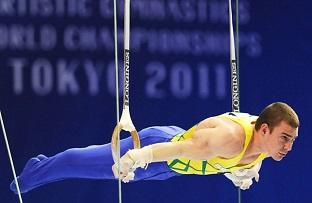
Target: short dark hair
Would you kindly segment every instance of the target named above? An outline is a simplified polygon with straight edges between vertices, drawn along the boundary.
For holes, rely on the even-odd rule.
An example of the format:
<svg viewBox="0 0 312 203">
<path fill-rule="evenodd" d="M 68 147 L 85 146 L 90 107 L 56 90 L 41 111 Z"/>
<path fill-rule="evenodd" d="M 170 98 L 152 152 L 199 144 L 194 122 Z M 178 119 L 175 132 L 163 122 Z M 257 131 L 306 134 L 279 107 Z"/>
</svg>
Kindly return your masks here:
<svg viewBox="0 0 312 203">
<path fill-rule="evenodd" d="M 287 104 L 282 102 L 276 102 L 269 105 L 263 109 L 258 118 L 255 124 L 255 130 L 259 130 L 262 124 L 266 123 L 269 127 L 270 131 L 272 131 L 280 122 L 284 121 L 294 128 L 298 128 L 300 124 L 298 116 L 294 110 Z"/>
</svg>

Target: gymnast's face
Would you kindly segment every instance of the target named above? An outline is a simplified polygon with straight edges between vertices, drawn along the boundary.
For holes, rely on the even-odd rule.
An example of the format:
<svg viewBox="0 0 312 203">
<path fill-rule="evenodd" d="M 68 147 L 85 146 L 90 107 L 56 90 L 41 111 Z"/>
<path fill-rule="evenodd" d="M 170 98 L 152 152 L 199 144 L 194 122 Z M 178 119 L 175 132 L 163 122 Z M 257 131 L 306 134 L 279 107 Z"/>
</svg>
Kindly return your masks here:
<svg viewBox="0 0 312 203">
<path fill-rule="evenodd" d="M 292 148 L 293 144 L 295 140 L 298 136 L 298 128 L 294 128 L 290 126 L 290 125 L 283 121 L 282 120 L 271 132 L 268 128 L 264 135 L 266 140 L 266 149 L 268 153 L 274 160 L 279 161 L 283 159 Z"/>
</svg>

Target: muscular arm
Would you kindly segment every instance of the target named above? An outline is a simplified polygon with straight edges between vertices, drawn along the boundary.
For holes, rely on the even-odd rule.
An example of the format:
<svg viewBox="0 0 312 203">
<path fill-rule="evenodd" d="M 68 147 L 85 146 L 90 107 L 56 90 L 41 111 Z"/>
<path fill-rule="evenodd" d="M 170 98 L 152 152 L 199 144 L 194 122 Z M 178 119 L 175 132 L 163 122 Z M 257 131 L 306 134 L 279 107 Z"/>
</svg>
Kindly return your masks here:
<svg viewBox="0 0 312 203">
<path fill-rule="evenodd" d="M 153 157 L 152 162 L 166 161 L 182 157 L 195 160 L 206 160 L 218 156 L 227 157 L 231 157 L 237 154 L 240 150 L 242 145 L 238 142 L 240 141 L 235 134 L 235 129 L 233 129 L 228 125 L 229 123 L 219 118 L 211 118 L 200 122 L 192 137 L 186 140 L 177 142 L 161 143 L 150 145 L 152 151 Z"/>
</svg>

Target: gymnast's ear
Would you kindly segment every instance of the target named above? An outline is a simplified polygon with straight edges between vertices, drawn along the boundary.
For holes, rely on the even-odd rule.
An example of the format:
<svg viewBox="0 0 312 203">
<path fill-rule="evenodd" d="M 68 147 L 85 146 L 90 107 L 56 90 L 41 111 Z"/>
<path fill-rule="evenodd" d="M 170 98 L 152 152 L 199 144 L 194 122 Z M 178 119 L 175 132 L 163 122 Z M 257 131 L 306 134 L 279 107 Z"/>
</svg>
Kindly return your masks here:
<svg viewBox="0 0 312 203">
<path fill-rule="evenodd" d="M 270 129 L 268 124 L 266 123 L 262 123 L 264 124 L 261 124 L 259 131 L 259 132 L 261 135 L 265 135 L 270 134 Z"/>
</svg>

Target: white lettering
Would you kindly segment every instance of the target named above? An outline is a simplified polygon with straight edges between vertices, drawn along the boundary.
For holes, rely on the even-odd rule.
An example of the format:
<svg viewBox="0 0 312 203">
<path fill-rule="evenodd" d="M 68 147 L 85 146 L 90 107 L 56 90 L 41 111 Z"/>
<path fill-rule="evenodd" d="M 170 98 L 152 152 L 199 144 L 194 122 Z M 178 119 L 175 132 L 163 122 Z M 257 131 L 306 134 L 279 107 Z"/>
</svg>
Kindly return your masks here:
<svg viewBox="0 0 312 203">
<path fill-rule="evenodd" d="M 166 93 L 163 89 L 159 87 L 165 80 L 166 76 L 166 67 L 161 63 L 156 61 L 154 62 L 150 62 L 146 67 L 146 72 L 149 77 L 147 80 L 145 87 L 145 89 L 147 96 L 154 98 L 163 98 L 166 94 Z"/>
<path fill-rule="evenodd" d="M 43 25 L 37 28 L 33 26 L 29 25 L 24 25 L 14 24 L 8 25 L 0 24 L 0 49 L 8 51 L 9 50 L 27 50 L 31 51 L 38 50 L 44 50 L 46 51 L 54 49 L 57 43 L 57 33 L 54 27 L 50 25 Z"/>
<path fill-rule="evenodd" d="M 171 80 L 170 78 L 171 84 L 171 90 L 173 95 L 178 98 L 182 99 L 190 96 L 191 93 L 193 88 L 192 83 L 193 76 L 189 66 L 185 63 L 177 63 L 173 65 L 171 72 Z"/>
<path fill-rule="evenodd" d="M 99 90 L 99 84 L 103 69 L 103 64 L 94 64 L 94 62 L 90 60 L 86 60 L 84 64 L 84 70 L 85 70 L 88 82 L 89 91 L 91 95 L 95 95 L 98 94 Z"/>
<path fill-rule="evenodd" d="M 69 63 L 66 62 L 64 58 L 63 60 L 60 60 L 57 65 L 58 87 L 58 91 L 61 95 L 72 94 L 74 95 L 79 93 L 79 88 L 78 83 L 75 76 L 75 71 L 77 70 L 78 62 L 76 61 L 72 61 Z"/>
<path fill-rule="evenodd" d="M 67 16 L 68 17 L 77 17 L 86 18 L 91 17 L 93 12 L 92 1 L 90 0 L 0 0 L 0 16 L 12 16 L 19 17 L 17 16 L 23 17 L 27 16 L 36 17 L 52 17 L 56 16 L 61 17 Z"/>
<path fill-rule="evenodd" d="M 32 84 L 33 89 L 38 95 L 42 95 L 42 96 L 46 95 L 51 92 L 53 85 L 52 71 L 52 67 L 50 63 L 45 59 L 39 58 L 41 59 L 38 59 L 34 62 L 33 67 L 31 72 Z"/>
<path fill-rule="evenodd" d="M 46 51 L 54 49 L 57 44 L 57 33 L 54 27 L 50 25 L 46 25 L 42 26 L 42 29 L 40 29 L 40 42 L 39 40 L 40 47 L 41 49 Z"/>
<path fill-rule="evenodd" d="M 198 66 L 198 82 L 199 94 L 201 98 L 207 98 L 210 94 L 210 90 L 209 92 L 210 87 L 209 80 L 209 66 L 208 68 L 207 64 L 201 63 Z"/>
<path fill-rule="evenodd" d="M 25 59 L 23 58 L 13 58 L 9 60 L 9 64 L 8 65 L 13 68 L 13 90 L 15 94 L 19 95 L 23 93 L 24 87 L 23 69 L 24 69 L 26 64 L 27 64 Z"/>
<path fill-rule="evenodd" d="M 146 65 L 147 80 L 145 87 L 145 91 L 148 97 L 153 98 L 162 99 L 167 97 L 171 95 L 176 98 L 183 99 L 189 98 L 191 96 L 197 96 L 203 99 L 207 99 L 207 97 L 211 96 L 215 97 L 220 100 L 226 98 L 227 88 L 224 80 L 226 75 L 225 65 L 219 64 L 213 67 L 214 70 L 213 75 L 209 74 L 209 69 L 207 64 L 200 62 L 197 67 L 192 67 L 188 64 L 184 62 L 178 62 L 174 63 L 169 71 L 167 71 L 167 67 L 162 63 L 158 61 L 154 61 Z M 212 87 L 215 89 L 215 95 L 210 94 Z M 198 86 L 194 86 L 195 82 L 193 81 L 198 81 Z M 215 83 L 214 85 L 210 84 L 214 81 Z M 211 78 L 216 78 L 212 81 Z"/>
</svg>

